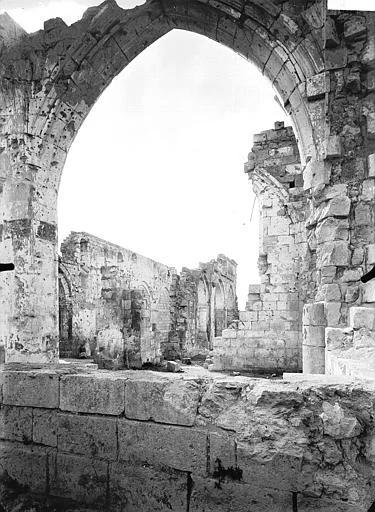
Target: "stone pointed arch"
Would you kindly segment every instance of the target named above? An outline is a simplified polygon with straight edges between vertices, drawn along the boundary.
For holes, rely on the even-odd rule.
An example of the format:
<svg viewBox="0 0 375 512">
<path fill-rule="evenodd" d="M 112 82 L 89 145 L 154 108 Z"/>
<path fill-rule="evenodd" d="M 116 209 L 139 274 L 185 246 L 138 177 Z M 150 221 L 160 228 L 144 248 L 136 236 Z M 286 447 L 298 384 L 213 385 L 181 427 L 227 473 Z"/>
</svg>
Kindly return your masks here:
<svg viewBox="0 0 375 512">
<path fill-rule="evenodd" d="M 199 0 L 151 0 L 133 9 L 121 9 L 114 0 L 107 0 L 100 5 L 88 9 L 82 19 L 68 27 L 60 18 L 46 21 L 42 30 L 30 35 L 21 33 L 11 40 L 5 40 L 0 67 L 0 103 L 1 127 L 0 181 L 4 182 L 1 212 L 4 222 L 4 231 L 0 249 L 1 256 L 7 261 L 13 261 L 21 254 L 14 278 L 5 281 L 0 305 L 2 330 L 1 342 L 7 345 L 7 361 L 34 360 L 40 362 L 54 361 L 58 356 L 57 295 L 57 197 L 60 180 L 67 153 L 79 129 L 94 104 L 116 75 L 153 42 L 175 28 L 202 34 L 235 51 L 254 64 L 272 82 L 295 125 L 303 157 L 315 159 L 322 153 L 320 131 L 315 128 L 324 120 L 324 111 L 311 111 L 305 95 L 306 81 L 323 70 L 321 31 L 326 13 L 323 1 L 300 2 L 268 0 L 235 1 L 207 3 Z M 19 311 L 19 297 L 26 293 L 28 306 Z M 19 314 L 12 314 L 15 307 Z"/>
</svg>

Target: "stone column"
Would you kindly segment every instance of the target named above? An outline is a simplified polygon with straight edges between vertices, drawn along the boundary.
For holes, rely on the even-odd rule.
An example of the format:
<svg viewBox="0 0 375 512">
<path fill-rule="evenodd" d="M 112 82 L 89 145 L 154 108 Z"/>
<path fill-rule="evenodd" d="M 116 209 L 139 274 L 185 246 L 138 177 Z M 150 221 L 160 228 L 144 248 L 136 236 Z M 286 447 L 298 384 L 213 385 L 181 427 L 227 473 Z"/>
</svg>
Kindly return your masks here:
<svg viewBox="0 0 375 512">
<path fill-rule="evenodd" d="M 15 268 L 14 272 L 0 275 L 0 345 L 5 346 L 5 362 L 15 362 L 49 363 L 58 360 L 58 307 L 57 252 L 57 219 L 56 215 L 57 193 L 57 186 L 51 176 L 52 172 L 44 166 L 42 160 L 33 154 L 33 141 L 24 135 L 16 134 L 3 138 L 3 151 L 0 156 L 2 176 L 6 176 L 0 195 L 1 234 L 0 239 L 0 261 L 14 262 Z"/>
<path fill-rule="evenodd" d="M 303 311 L 303 372 L 313 374 L 325 374 L 325 326 L 326 324 L 324 302 L 317 302 L 319 303 L 305 304 Z"/>
</svg>

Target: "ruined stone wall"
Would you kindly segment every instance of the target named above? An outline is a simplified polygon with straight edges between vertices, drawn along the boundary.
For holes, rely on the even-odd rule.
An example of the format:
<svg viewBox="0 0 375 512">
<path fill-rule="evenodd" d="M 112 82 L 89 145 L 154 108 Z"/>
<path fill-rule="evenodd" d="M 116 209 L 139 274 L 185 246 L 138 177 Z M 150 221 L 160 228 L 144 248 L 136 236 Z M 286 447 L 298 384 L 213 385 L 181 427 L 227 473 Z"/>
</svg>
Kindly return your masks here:
<svg viewBox="0 0 375 512">
<path fill-rule="evenodd" d="M 352 318 L 357 318 L 356 329 L 367 328 L 366 321 L 361 327 L 357 322 L 363 315 L 354 313 L 357 307 L 375 308 L 374 280 L 362 285 L 359 278 L 373 267 L 375 183 L 374 157 L 375 131 L 374 123 L 375 109 L 374 75 L 375 63 L 375 26 L 373 13 L 330 11 L 327 17 L 324 34 L 325 48 L 325 70 L 308 81 L 306 91 L 309 104 L 313 109 L 327 111 L 327 123 L 320 128 L 323 143 L 321 161 L 317 163 L 309 162 L 304 171 L 304 187 L 310 198 L 310 215 L 307 221 L 309 246 L 316 256 L 317 271 L 316 275 L 318 287 L 314 305 L 306 305 L 304 313 L 304 372 L 351 372 L 348 364 L 339 364 L 340 350 L 351 349 L 342 358 L 347 361 L 361 359 L 364 366 L 371 361 L 371 353 L 350 344 L 346 329 L 352 330 Z M 375 364 L 366 368 L 375 372 Z"/>
<path fill-rule="evenodd" d="M 260 236 L 258 265 L 261 281 L 260 285 L 250 285 L 246 311 L 240 312 L 240 321 L 235 328 L 223 332 L 222 339 L 215 340 L 215 368 L 279 371 L 284 370 L 294 371 L 302 367 L 302 312 L 304 303 L 311 299 L 314 295 L 316 281 L 312 277 L 314 262 L 307 244 L 305 222 L 308 212 L 307 200 L 303 188 L 302 168 L 297 144 L 292 127 L 284 127 L 284 123 L 275 123 L 275 129 L 265 131 L 254 136 L 254 144 L 245 167 L 257 198 L 260 212 L 259 229 Z"/>
<path fill-rule="evenodd" d="M 164 350 L 164 345 L 168 342 L 171 320 L 170 312 L 171 306 L 170 291 L 174 269 L 138 254 L 85 233 L 72 232 L 61 245 L 60 283 L 64 282 L 63 275 L 69 283 L 71 308 L 71 340 L 67 340 L 71 345 L 73 353 L 68 355 L 78 356 L 79 346 L 89 354 L 99 353 L 114 361 L 118 360 L 120 364 L 126 362 L 133 366 L 138 366 L 147 362 L 159 362 Z M 64 331 L 62 337 L 64 345 Z"/>
<path fill-rule="evenodd" d="M 214 376 L 207 374 L 184 376 L 145 372 L 119 372 L 93 371 L 84 373 L 76 369 L 74 374 L 66 370 L 8 371 L 1 374 L 0 445 L 0 478 L 10 478 L 37 493 L 73 499 L 94 509 L 117 511 L 126 509 L 144 511 L 188 511 L 249 512 L 270 511 L 274 512 L 297 511 L 367 512 L 375 499 L 372 483 L 375 475 L 373 406 L 375 393 L 374 384 L 339 383 L 332 381 L 325 386 L 311 382 L 291 383 L 239 377 Z"/>
<path fill-rule="evenodd" d="M 171 292 L 172 306 L 172 330 L 170 334 L 169 348 L 171 356 L 204 356 L 212 346 L 214 337 L 219 335 L 238 315 L 236 289 L 236 262 L 220 253 L 217 258 L 207 263 L 200 263 L 199 268 L 195 269 L 182 268 L 180 275 L 174 276 Z"/>
</svg>

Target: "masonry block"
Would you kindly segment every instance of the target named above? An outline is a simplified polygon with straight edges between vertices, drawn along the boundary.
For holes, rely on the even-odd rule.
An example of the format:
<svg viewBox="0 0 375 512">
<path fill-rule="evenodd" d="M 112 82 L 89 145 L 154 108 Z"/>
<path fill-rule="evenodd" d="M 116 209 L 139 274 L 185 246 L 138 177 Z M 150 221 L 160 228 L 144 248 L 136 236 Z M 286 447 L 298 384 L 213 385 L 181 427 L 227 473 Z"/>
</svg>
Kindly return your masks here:
<svg viewBox="0 0 375 512">
<path fill-rule="evenodd" d="M 196 417 L 198 404 L 200 399 L 200 386 L 197 381 L 170 377 L 155 376 L 151 375 L 144 378 L 139 378 L 135 377 L 126 381 L 125 390 L 125 414 L 127 418 L 141 420 L 151 420 L 162 423 L 191 426 L 193 425 Z"/>
<path fill-rule="evenodd" d="M 29 487 L 29 489 L 35 492 L 45 493 L 47 489 L 47 465 L 48 451 L 39 447 L 28 446 L 19 443 L 0 441 L 0 478 L 8 476 L 17 482 L 21 485 Z"/>
<path fill-rule="evenodd" d="M 62 452 L 88 456 L 93 458 L 100 459 L 116 460 L 117 456 L 117 428 L 116 419 L 111 417 L 87 416 L 83 416 L 72 414 L 66 414 L 60 413 L 57 417 L 58 441 L 58 451 Z"/>
<path fill-rule="evenodd" d="M 372 331 L 366 328 L 361 328 L 359 329 L 354 331 L 353 342 L 353 344 L 354 348 L 358 349 L 365 348 L 375 348 L 375 335 L 374 331 Z"/>
<path fill-rule="evenodd" d="M 309 326 L 303 325 L 303 346 L 309 345 L 307 346 L 324 347 L 325 345 L 325 326 Z"/>
<path fill-rule="evenodd" d="M 313 77 L 307 79 L 306 86 L 306 93 L 309 100 L 314 100 L 322 97 L 329 92 L 330 88 L 330 78 L 329 73 L 324 72 L 313 76 Z"/>
<path fill-rule="evenodd" d="M 327 327 L 325 331 L 325 335 L 326 347 L 328 351 L 335 350 L 345 350 L 351 347 L 353 343 L 353 330 L 350 328 L 339 328 Z"/>
<path fill-rule="evenodd" d="M 368 176 L 371 177 L 375 177 L 375 154 L 370 154 L 368 157 Z"/>
<path fill-rule="evenodd" d="M 3 376 L 3 400 L 4 404 L 13 405 L 19 405 L 32 407 L 53 408 L 58 408 L 59 400 L 59 378 L 56 373 L 45 371 L 4 371 Z"/>
<path fill-rule="evenodd" d="M 198 475 L 192 474 L 192 491 L 189 512 L 216 512 L 223 509 L 227 512 L 248 512 L 251 510 L 262 512 L 270 511 L 275 512 L 284 512 L 292 508 L 291 491 L 279 491 L 273 487 L 272 482 L 269 478 L 270 486 L 263 486 L 259 487 L 254 484 L 245 484 L 230 478 L 226 479 L 212 479 L 202 478 Z M 251 503 L 251 509 L 248 508 Z"/>
<path fill-rule="evenodd" d="M 155 468 L 148 466 L 129 465 L 125 463 L 110 463 L 109 482 L 110 502 L 111 510 L 158 511 L 163 512 L 188 510 L 187 506 L 188 492 L 188 475 L 183 472 L 164 467 L 163 469 Z"/>
<path fill-rule="evenodd" d="M 33 441 L 35 443 L 40 444 L 52 447 L 57 447 L 57 410 L 43 409 L 38 409 L 34 408 L 33 411 L 33 429 L 32 427 Z"/>
<path fill-rule="evenodd" d="M 366 303 L 374 303 L 375 301 L 375 280 L 371 280 L 369 281 L 363 285 L 363 302 Z"/>
<path fill-rule="evenodd" d="M 242 471 L 242 478 L 245 483 L 253 484 L 259 488 L 272 474 L 272 487 L 275 489 L 290 491 L 296 491 L 304 487 L 304 483 L 301 479 L 302 460 L 302 456 L 297 456 L 290 453 L 278 453 L 270 454 L 265 460 L 252 450 L 252 447 L 245 443 L 238 443 L 237 448 L 237 462 L 238 466 Z M 284 472 L 286 467 L 288 467 L 288 472 Z"/>
<path fill-rule="evenodd" d="M 325 314 L 327 322 L 327 326 L 332 327 L 336 327 L 339 325 L 341 317 L 341 309 L 342 305 L 341 302 L 329 302 L 325 303 Z"/>
<path fill-rule="evenodd" d="M 341 137 L 338 135 L 330 135 L 324 142 L 324 155 L 325 159 L 336 158 L 340 157 L 342 154 L 342 146 Z"/>
<path fill-rule="evenodd" d="M 11 441 L 31 442 L 32 436 L 32 408 L 8 406 L 5 405 L 0 408 L 0 438 Z"/>
<path fill-rule="evenodd" d="M 303 345 L 302 351 L 303 365 L 303 373 L 314 374 L 325 374 L 325 350 L 323 346 L 315 346 Z"/>
<path fill-rule="evenodd" d="M 89 413 L 119 415 L 124 412 L 124 379 L 109 374 L 95 373 L 96 374 L 76 375 L 66 375 L 61 378 L 60 389 L 60 409 L 65 411 Z"/>
<path fill-rule="evenodd" d="M 303 310 L 303 325 L 310 326 L 323 326 L 326 324 L 326 320 L 324 304 L 323 302 L 316 302 L 318 303 L 305 304 Z"/>
<path fill-rule="evenodd" d="M 210 456 L 210 471 L 211 475 L 220 468 L 227 469 L 236 467 L 236 447 L 234 438 L 227 435 L 223 435 L 212 431 L 209 435 L 209 444 L 210 448 L 209 452 Z"/>
<path fill-rule="evenodd" d="M 107 484 L 108 463 L 106 462 L 75 455 L 59 454 L 50 458 L 50 493 L 54 496 L 58 496 L 64 498 L 71 498 L 81 503 L 94 503 L 98 505 L 102 504 L 104 511 L 104 503 L 106 498 Z"/>
<path fill-rule="evenodd" d="M 375 308 L 359 307 L 352 307 L 349 314 L 350 322 L 350 327 L 354 329 L 366 328 L 370 330 L 375 330 Z"/>
<path fill-rule="evenodd" d="M 193 471 L 200 474 L 206 474 L 206 465 L 207 433 L 200 430 L 176 426 L 167 426 L 150 423 L 119 419 L 118 426 L 119 459 L 126 462 L 133 463 L 149 464 L 159 466 L 165 466 L 182 471 Z"/>
<path fill-rule="evenodd" d="M 303 185 L 304 190 L 308 190 L 317 187 L 321 187 L 329 183 L 330 175 L 330 167 L 326 165 L 324 161 L 311 160 L 307 163 L 303 172 L 304 186 Z"/>
</svg>

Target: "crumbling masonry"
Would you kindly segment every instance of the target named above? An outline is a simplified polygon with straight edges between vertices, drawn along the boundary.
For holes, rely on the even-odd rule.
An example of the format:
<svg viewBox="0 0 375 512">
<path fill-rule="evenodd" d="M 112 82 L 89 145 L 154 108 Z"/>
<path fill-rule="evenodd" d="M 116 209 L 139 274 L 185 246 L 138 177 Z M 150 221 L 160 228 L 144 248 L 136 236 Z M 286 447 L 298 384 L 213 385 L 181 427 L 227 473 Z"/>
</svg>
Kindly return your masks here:
<svg viewBox="0 0 375 512">
<path fill-rule="evenodd" d="M 158 364 L 162 360 L 206 355 L 212 344 L 213 337 L 218 336 L 238 315 L 236 305 L 236 263 L 223 255 L 195 270 L 184 269 L 180 275 L 172 268 L 88 234 L 74 232 L 62 243 L 59 267 L 59 305 L 60 355 L 67 357 L 77 357 L 81 354 L 94 357 L 101 367 L 116 369 L 123 368 L 139 368 L 146 364 Z"/>
<path fill-rule="evenodd" d="M 0 273 L 0 344 L 4 346 L 6 365 L 1 377 L 0 476 L 50 498 L 69 498 L 108 510 L 217 511 L 280 510 L 354 512 L 374 510 L 374 467 L 375 279 L 361 285 L 360 277 L 375 265 L 375 13 L 328 11 L 324 0 L 212 0 L 151 0 L 131 10 L 120 9 L 114 0 L 106 0 L 69 27 L 59 17 L 45 22 L 44 29 L 29 35 L 4 13 L 0 20 L 0 262 L 14 262 L 15 272 Z M 57 198 L 60 178 L 71 143 L 96 100 L 116 75 L 154 41 L 173 29 L 189 30 L 211 38 L 250 60 L 272 83 L 291 118 L 299 150 L 299 161 L 290 130 L 278 140 L 282 127 L 258 137 L 247 168 L 260 202 L 263 220 L 261 265 L 262 281 L 259 289 L 251 288 L 248 308 L 237 328 L 222 330 L 221 343 L 233 354 L 218 353 L 213 362 L 229 366 L 248 356 L 244 345 L 248 344 L 258 362 L 275 353 L 272 365 L 301 361 L 295 348 L 302 347 L 303 382 L 292 383 L 301 376 L 291 374 L 280 382 L 210 374 L 162 376 L 153 373 L 65 368 L 58 363 L 59 346 L 57 226 Z M 189 313 L 177 327 L 171 350 L 186 342 L 181 326 L 189 324 Z M 264 320 L 271 345 L 262 347 L 263 335 L 251 336 Z M 288 162 L 282 147 L 292 147 L 294 162 Z M 202 328 L 199 343 L 215 343 Z M 145 297 L 140 293 L 135 299 L 138 315 Z M 280 338 L 275 336 L 278 321 L 286 327 Z M 290 261 L 284 259 L 284 246 L 292 250 Z M 271 277 L 278 267 L 281 279 L 278 283 Z M 102 273 L 112 289 L 112 274 Z M 294 289 L 284 297 L 286 284 Z"/>
</svg>

